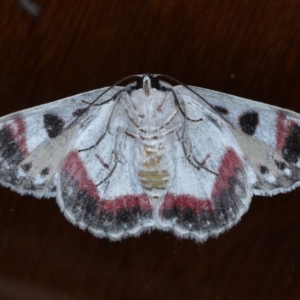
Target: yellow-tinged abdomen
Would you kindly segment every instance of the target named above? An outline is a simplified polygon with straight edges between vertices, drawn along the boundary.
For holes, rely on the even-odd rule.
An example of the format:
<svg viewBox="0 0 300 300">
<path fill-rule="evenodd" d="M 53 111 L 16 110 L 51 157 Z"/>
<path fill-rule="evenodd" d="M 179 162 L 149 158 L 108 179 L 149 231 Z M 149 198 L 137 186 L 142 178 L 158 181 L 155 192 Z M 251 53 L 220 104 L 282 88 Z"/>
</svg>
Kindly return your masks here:
<svg viewBox="0 0 300 300">
<path fill-rule="evenodd" d="M 160 142 L 149 145 L 141 143 L 138 148 L 136 160 L 137 172 L 142 186 L 146 194 L 151 197 L 163 197 L 167 192 L 169 187 L 170 187 L 174 169 L 173 162 L 173 158 L 171 153 L 171 149 L 165 144 Z"/>
</svg>

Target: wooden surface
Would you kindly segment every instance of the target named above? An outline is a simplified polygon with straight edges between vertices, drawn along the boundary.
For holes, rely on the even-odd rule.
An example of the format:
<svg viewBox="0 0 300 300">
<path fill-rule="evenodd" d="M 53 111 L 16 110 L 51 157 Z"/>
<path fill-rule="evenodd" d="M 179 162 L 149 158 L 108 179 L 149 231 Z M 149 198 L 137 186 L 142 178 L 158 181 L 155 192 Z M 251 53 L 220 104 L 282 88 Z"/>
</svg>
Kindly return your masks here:
<svg viewBox="0 0 300 300">
<path fill-rule="evenodd" d="M 33 15 L 17 1 L 0 1 L 0 83 L 1 115 L 93 89 L 110 85 L 125 76 L 138 73 L 165 73 L 187 84 L 205 87 L 283 107 L 300 112 L 300 2 L 292 0 L 253 1 L 245 0 L 178 0 L 84 1 L 34 0 L 41 8 L 39 15 Z M 1 186 L 0 219 L 0 299 L 228 299 L 298 299 L 300 292 L 300 189 L 270 198 L 254 197 L 249 211 L 238 225 L 217 239 L 211 239 L 202 245 L 190 240 L 179 240 L 171 234 L 157 231 L 120 242 L 111 242 L 105 239 L 98 239 L 70 224 L 59 211 L 54 199 L 42 200 L 19 195 Z"/>
</svg>

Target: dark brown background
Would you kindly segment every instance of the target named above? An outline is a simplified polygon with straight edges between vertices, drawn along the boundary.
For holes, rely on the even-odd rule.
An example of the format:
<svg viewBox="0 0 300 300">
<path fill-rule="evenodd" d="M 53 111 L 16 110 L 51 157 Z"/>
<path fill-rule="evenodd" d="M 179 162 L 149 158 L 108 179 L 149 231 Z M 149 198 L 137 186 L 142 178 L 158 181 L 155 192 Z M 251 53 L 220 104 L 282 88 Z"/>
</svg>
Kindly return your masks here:
<svg viewBox="0 0 300 300">
<path fill-rule="evenodd" d="M 1 115 L 93 89 L 110 85 L 127 75 L 146 72 L 168 74 L 187 84 L 205 87 L 280 106 L 300 112 L 300 2 L 295 0 L 225 0 L 146 0 L 116 1 L 84 0 L 80 1 L 36 0 L 42 9 L 36 17 L 21 6 L 20 1 L 2 0 L 0 4 L 0 110 Z M 249 211 L 238 225 L 217 239 L 211 239 L 202 245 L 190 240 L 179 240 L 171 234 L 157 231 L 120 242 L 111 242 L 105 239 L 98 239 L 72 225 L 64 218 L 54 200 L 39 200 L 29 196 L 23 197 L 1 186 L 0 220 L 0 299 L 231 299 L 298 299 L 300 292 L 300 190 L 270 198 L 254 197 Z"/>
</svg>

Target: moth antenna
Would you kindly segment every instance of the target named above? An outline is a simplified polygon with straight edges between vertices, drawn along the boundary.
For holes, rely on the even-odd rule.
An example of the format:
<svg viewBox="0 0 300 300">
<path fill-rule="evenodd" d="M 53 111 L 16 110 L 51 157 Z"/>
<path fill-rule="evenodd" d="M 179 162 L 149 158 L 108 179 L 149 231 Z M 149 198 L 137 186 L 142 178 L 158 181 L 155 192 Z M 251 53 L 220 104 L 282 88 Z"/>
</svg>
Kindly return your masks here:
<svg viewBox="0 0 300 300">
<path fill-rule="evenodd" d="M 202 118 L 198 119 L 195 119 L 195 120 L 188 117 L 184 111 L 181 107 L 180 102 L 179 104 L 179 100 L 175 92 L 172 89 L 172 93 L 174 97 L 174 100 L 175 104 L 179 109 L 182 115 L 188 120 L 194 122 L 198 122 L 203 120 Z"/>
<path fill-rule="evenodd" d="M 104 101 L 100 104 L 95 104 L 96 101 L 102 97 L 110 90 L 114 88 L 124 81 L 134 78 L 141 77 L 138 75 L 132 75 L 130 76 L 124 77 L 124 78 L 116 82 L 116 83 L 109 87 L 103 92 L 99 95 L 91 102 L 87 103 L 88 105 L 87 107 L 83 109 L 82 113 L 70 123 L 68 127 L 71 127 L 82 115 L 88 111 L 91 106 L 102 106 L 112 101 L 116 100 L 119 95 L 126 90 L 124 88 L 119 91 L 109 99 L 105 101 Z M 84 100 L 82 102 L 86 103 Z"/>
</svg>

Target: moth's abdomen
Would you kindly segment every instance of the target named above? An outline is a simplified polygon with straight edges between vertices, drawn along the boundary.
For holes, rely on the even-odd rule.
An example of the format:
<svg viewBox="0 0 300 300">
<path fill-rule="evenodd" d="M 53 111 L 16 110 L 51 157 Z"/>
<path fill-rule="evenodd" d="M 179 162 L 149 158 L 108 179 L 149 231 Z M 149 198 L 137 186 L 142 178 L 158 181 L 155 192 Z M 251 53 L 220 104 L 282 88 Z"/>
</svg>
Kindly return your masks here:
<svg viewBox="0 0 300 300">
<path fill-rule="evenodd" d="M 157 197 L 159 198 L 164 197 L 172 183 L 173 176 L 174 172 L 174 165 L 173 161 L 172 150 L 169 143 L 165 143 L 160 141 L 160 142 L 148 144 L 143 143 L 139 143 L 136 154 L 136 168 L 138 177 L 145 192 L 149 198 Z"/>
</svg>

